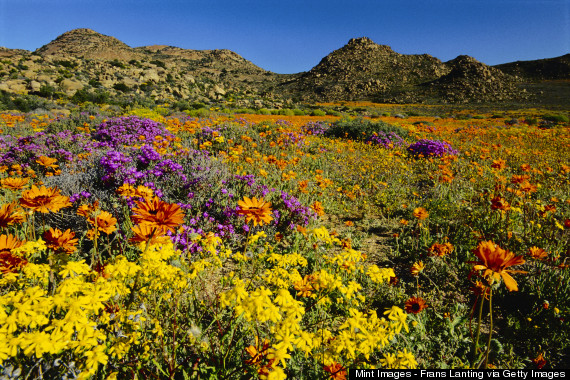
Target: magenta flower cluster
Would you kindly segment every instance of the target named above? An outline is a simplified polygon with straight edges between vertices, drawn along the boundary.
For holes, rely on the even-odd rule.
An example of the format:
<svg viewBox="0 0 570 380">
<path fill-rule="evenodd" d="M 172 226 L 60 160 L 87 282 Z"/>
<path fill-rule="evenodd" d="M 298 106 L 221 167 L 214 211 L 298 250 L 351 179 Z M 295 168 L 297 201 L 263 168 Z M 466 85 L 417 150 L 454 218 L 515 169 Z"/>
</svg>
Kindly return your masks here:
<svg viewBox="0 0 570 380">
<path fill-rule="evenodd" d="M 95 139 L 100 141 L 109 142 L 112 147 L 116 148 L 122 145 L 134 145 L 146 142 L 151 142 L 155 140 L 156 136 L 167 137 L 174 137 L 163 125 L 150 119 L 143 119 L 133 116 L 121 117 L 113 118 L 100 124 L 94 134 Z"/>
<path fill-rule="evenodd" d="M 441 157 L 445 155 L 457 155 L 459 152 L 453 148 L 450 144 L 444 141 L 424 139 L 421 139 L 415 143 L 410 145 L 407 150 L 412 155 L 416 157 L 420 156 L 427 157 Z"/>
<path fill-rule="evenodd" d="M 365 142 L 388 149 L 392 149 L 392 148 L 404 146 L 406 143 L 404 139 L 400 136 L 394 132 L 386 133 L 382 131 L 373 134 L 366 139 Z"/>
</svg>

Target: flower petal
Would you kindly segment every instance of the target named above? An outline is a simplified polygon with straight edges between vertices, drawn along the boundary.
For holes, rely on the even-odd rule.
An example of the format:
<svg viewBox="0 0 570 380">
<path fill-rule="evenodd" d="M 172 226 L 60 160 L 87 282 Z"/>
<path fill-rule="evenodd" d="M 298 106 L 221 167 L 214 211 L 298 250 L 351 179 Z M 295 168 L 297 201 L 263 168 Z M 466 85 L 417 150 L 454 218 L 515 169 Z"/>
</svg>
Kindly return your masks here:
<svg viewBox="0 0 570 380">
<path fill-rule="evenodd" d="M 518 291 L 518 287 L 517 283 L 506 271 L 502 271 L 501 274 L 502 277 L 505 283 L 505 284 L 509 291 Z"/>
</svg>

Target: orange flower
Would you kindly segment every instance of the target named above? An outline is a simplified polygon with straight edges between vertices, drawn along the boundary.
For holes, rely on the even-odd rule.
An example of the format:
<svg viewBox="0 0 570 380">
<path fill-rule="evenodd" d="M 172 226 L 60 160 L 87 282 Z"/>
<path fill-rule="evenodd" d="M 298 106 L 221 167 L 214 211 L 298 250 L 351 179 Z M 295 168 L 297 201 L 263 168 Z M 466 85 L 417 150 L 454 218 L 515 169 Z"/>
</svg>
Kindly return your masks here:
<svg viewBox="0 0 570 380">
<path fill-rule="evenodd" d="M 23 192 L 22 196 L 20 199 L 20 204 L 24 207 L 28 208 L 36 212 L 47 213 L 51 211 L 56 212 L 63 208 L 71 206 L 68 196 L 62 196 L 59 189 L 55 188 L 47 188 L 44 186 L 39 187 L 33 185 L 31 189 Z"/>
<path fill-rule="evenodd" d="M 510 206 L 508 202 L 502 198 L 500 197 L 496 197 L 491 200 L 491 207 L 493 210 L 497 210 L 506 211 L 510 210 Z"/>
<path fill-rule="evenodd" d="M 82 205 L 78 207 L 77 211 L 77 215 L 80 215 L 85 217 L 86 218 L 92 218 L 92 216 L 98 209 L 99 211 L 99 203 L 96 199 L 92 204 L 88 205 Z"/>
<path fill-rule="evenodd" d="M 323 367 L 324 371 L 329 373 L 331 374 L 329 378 L 337 380 L 346 380 L 347 376 L 347 372 L 345 368 L 339 363 L 333 362 L 331 365 Z"/>
<path fill-rule="evenodd" d="M 153 199 L 145 198 L 144 202 L 136 201 L 137 207 L 132 209 L 134 213 L 132 217 L 136 224 L 146 224 L 152 227 L 175 232 L 175 228 L 184 222 L 184 214 L 180 207 L 176 204 L 170 204 L 163 201 L 155 196 Z"/>
<path fill-rule="evenodd" d="M 413 216 L 419 220 L 423 220 L 427 218 L 429 215 L 429 214 L 425 208 L 421 207 L 414 209 L 413 214 Z"/>
<path fill-rule="evenodd" d="M 444 244 L 435 243 L 430 247 L 428 251 L 429 251 L 430 255 L 436 255 L 442 257 L 452 252 L 454 248 L 452 244 L 448 242 Z"/>
<path fill-rule="evenodd" d="M 518 186 L 520 186 L 520 190 L 526 193 L 531 193 L 536 192 L 538 188 L 537 185 L 532 184 L 529 182 L 528 181 L 524 181 Z"/>
<path fill-rule="evenodd" d="M 316 282 L 316 276 L 312 275 L 305 275 L 303 279 L 294 283 L 294 287 L 297 292 L 297 296 L 304 297 L 310 297 L 313 295 L 312 291 L 318 290 L 319 286 Z"/>
<path fill-rule="evenodd" d="M 57 159 L 44 156 L 40 156 L 35 162 L 47 168 L 51 168 L 55 169 L 59 168 L 57 167 L 59 166 L 54 164 L 57 162 Z"/>
<path fill-rule="evenodd" d="M 471 289 L 475 294 L 477 297 L 481 296 L 481 295 L 485 297 L 485 299 L 489 299 L 490 291 L 490 287 L 486 285 L 482 282 L 478 280 L 476 280 L 475 285 L 471 287 Z"/>
<path fill-rule="evenodd" d="M 144 242 L 148 242 L 150 238 L 150 244 L 158 244 L 167 242 L 169 238 L 165 236 L 166 230 L 165 228 L 156 228 L 151 226 L 147 224 L 142 224 L 131 227 L 131 229 L 135 235 L 128 241 L 133 243 Z"/>
<path fill-rule="evenodd" d="M 354 226 L 354 223 L 351 221 L 349 220 L 344 223 L 344 224 L 349 227 L 352 226 Z"/>
<path fill-rule="evenodd" d="M 146 199 L 154 196 L 154 194 L 153 190 L 145 186 L 139 185 L 136 190 L 136 196 L 138 196 Z"/>
<path fill-rule="evenodd" d="M 261 345 L 260 344 L 259 339 L 256 335 L 255 339 L 256 341 L 255 346 L 253 345 L 248 346 L 245 350 L 250 356 L 251 358 L 245 361 L 246 364 L 256 366 L 258 375 L 260 378 L 267 377 L 275 365 L 275 358 L 268 359 L 267 357 L 270 352 L 270 348 L 271 346 L 269 340 L 264 339 Z"/>
<path fill-rule="evenodd" d="M 525 181 L 531 178 L 527 175 L 513 175 L 511 178 L 511 183 L 515 184 L 524 182 Z"/>
<path fill-rule="evenodd" d="M 544 259 L 548 257 L 548 255 L 546 251 L 540 248 L 534 246 L 529 249 L 529 253 L 528 253 L 532 258 L 540 260 Z"/>
<path fill-rule="evenodd" d="M 8 234 L 10 235 L 0 235 L 0 273 L 4 274 L 11 273 L 17 273 L 19 269 L 27 264 L 27 260 L 13 254 L 11 251 L 16 248 L 22 246 L 24 242 L 13 236 L 14 235 Z"/>
<path fill-rule="evenodd" d="M 307 180 L 303 180 L 298 183 L 298 189 L 303 193 L 307 194 L 308 192 L 308 182 Z"/>
<path fill-rule="evenodd" d="M 324 209 L 322 206 L 322 203 L 318 201 L 315 201 L 310 207 L 318 216 L 322 216 L 325 214 Z"/>
<path fill-rule="evenodd" d="M 262 199 L 244 197 L 243 200 L 238 202 L 238 206 L 241 208 L 236 212 L 240 215 L 244 215 L 246 218 L 246 223 L 253 221 L 254 226 L 268 224 L 273 218 L 271 214 L 272 211 L 270 207 L 272 203 L 266 202 Z"/>
<path fill-rule="evenodd" d="M 0 209 L 0 228 L 3 228 L 13 224 L 17 224 L 21 223 L 24 219 L 24 215 L 16 210 L 16 205 L 13 201 L 12 203 L 3 205 Z"/>
<path fill-rule="evenodd" d="M 570 219 L 565 219 L 564 224 L 564 225 L 566 228 L 570 228 Z"/>
<path fill-rule="evenodd" d="M 47 247 L 51 248 L 55 251 L 61 250 L 65 253 L 70 254 L 74 252 L 77 248 L 76 245 L 79 239 L 74 239 L 75 233 L 68 229 L 66 231 L 62 231 L 56 228 L 57 229 L 50 228 L 50 230 L 44 232 L 43 237 L 46 243 Z"/>
<path fill-rule="evenodd" d="M 406 301 L 405 306 L 405 311 L 408 313 L 418 314 L 422 311 L 427 308 L 427 305 L 424 299 L 420 297 L 411 297 Z"/>
<path fill-rule="evenodd" d="M 116 190 L 116 193 L 123 197 L 133 197 L 136 195 L 136 191 L 134 187 L 128 183 L 124 183 L 123 185 Z"/>
<path fill-rule="evenodd" d="M 27 178 L 5 178 L 1 180 L 0 181 L 2 187 L 7 189 L 14 190 L 19 190 L 21 189 L 28 183 L 29 179 Z"/>
<path fill-rule="evenodd" d="M 509 273 L 527 273 L 523 271 L 516 271 L 506 269 L 512 266 L 523 264 L 526 261 L 520 256 L 516 256 L 511 252 L 503 249 L 491 241 L 484 241 L 479 243 L 474 252 L 480 261 L 474 263 L 473 270 L 484 270 L 483 276 L 485 277 L 490 284 L 492 284 L 496 281 L 500 281 L 502 278 L 509 291 L 518 291 L 518 286 L 515 280 L 511 277 Z"/>
<path fill-rule="evenodd" d="M 104 232 L 109 235 L 117 229 L 116 225 L 117 219 L 112 216 L 112 214 L 106 211 L 102 211 L 94 218 L 88 219 L 88 222 L 92 225 L 97 228 L 98 231 Z"/>
<path fill-rule="evenodd" d="M 546 364 L 547 362 L 542 353 L 540 353 L 536 358 L 532 360 L 538 369 L 542 369 Z"/>
<path fill-rule="evenodd" d="M 499 170 L 503 170 L 506 166 L 506 161 L 502 159 L 496 159 L 498 160 L 493 160 L 491 167 Z"/>
</svg>

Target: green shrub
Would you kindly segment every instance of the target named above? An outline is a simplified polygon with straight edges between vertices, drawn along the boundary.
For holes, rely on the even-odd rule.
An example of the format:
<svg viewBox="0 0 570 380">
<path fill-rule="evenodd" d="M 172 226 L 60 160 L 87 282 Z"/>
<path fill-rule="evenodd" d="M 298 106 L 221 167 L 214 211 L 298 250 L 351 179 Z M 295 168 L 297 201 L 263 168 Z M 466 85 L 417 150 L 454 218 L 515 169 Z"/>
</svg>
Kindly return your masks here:
<svg viewBox="0 0 570 380">
<path fill-rule="evenodd" d="M 293 111 L 295 116 L 304 116 L 305 114 L 305 112 L 303 110 L 299 109 L 294 109 Z"/>
<path fill-rule="evenodd" d="M 78 64 L 75 62 L 64 60 L 58 60 L 54 61 L 55 66 L 56 65 L 68 68 L 73 68 L 77 67 Z"/>
<path fill-rule="evenodd" d="M 188 111 L 184 111 L 190 116 L 195 117 L 209 117 L 210 115 L 210 110 L 206 108 L 199 108 L 201 109 L 196 109 Z"/>
<path fill-rule="evenodd" d="M 142 68 L 142 64 L 138 61 L 134 59 L 133 59 L 129 61 L 129 65 L 130 64 L 138 68 Z"/>
<path fill-rule="evenodd" d="M 156 65 L 154 66 L 160 67 L 166 69 L 166 65 L 163 61 L 157 60 L 154 60 L 150 61 L 150 63 Z"/>
<path fill-rule="evenodd" d="M 16 109 L 22 112 L 29 112 L 38 108 L 45 109 L 49 109 L 54 108 L 55 105 L 48 100 L 35 95 L 17 95 L 13 97 L 9 95 L 4 95 L 1 100 L 6 106 L 5 109 Z"/>
<path fill-rule="evenodd" d="M 570 122 L 569 118 L 567 116 L 563 115 L 545 115 L 541 117 L 544 120 L 553 122 L 558 123 L 566 123 Z"/>
<path fill-rule="evenodd" d="M 88 84 L 93 87 L 98 88 L 98 87 L 102 87 L 102 83 L 98 80 L 93 78 L 89 80 Z"/>
<path fill-rule="evenodd" d="M 39 92 L 37 94 L 42 97 L 49 98 L 47 97 L 52 98 L 56 97 L 57 99 L 56 91 L 55 87 L 48 85 L 42 85 L 40 88 Z"/>
<path fill-rule="evenodd" d="M 111 65 L 115 67 L 121 68 L 122 69 L 126 68 L 125 64 L 117 59 L 114 59 L 114 60 L 107 62 Z"/>
<path fill-rule="evenodd" d="M 318 109 L 316 109 L 311 112 L 311 116 L 326 116 L 326 112 L 322 110 Z"/>
<path fill-rule="evenodd" d="M 537 125 L 538 123 L 538 119 L 536 118 L 528 117 L 530 118 L 525 118 L 524 122 L 529 125 Z"/>
<path fill-rule="evenodd" d="M 355 140 L 363 140 L 375 133 L 383 132 L 388 133 L 393 132 L 404 138 L 408 136 L 408 132 L 404 129 L 400 127 L 391 125 L 381 121 L 374 122 L 360 118 L 358 119 L 343 119 L 332 124 L 330 128 L 325 133 L 326 136 L 333 137 L 342 138 L 346 137 Z"/>
<path fill-rule="evenodd" d="M 98 90 L 94 92 L 89 91 L 87 88 L 82 88 L 84 89 L 79 90 L 72 96 L 71 101 L 77 104 L 86 102 L 90 102 L 98 104 L 105 104 L 109 103 L 110 95 L 108 92 L 102 90 Z"/>
<path fill-rule="evenodd" d="M 190 104 L 186 101 L 176 101 L 172 106 L 173 109 L 178 111 L 182 111 L 191 110 L 192 108 Z"/>
<path fill-rule="evenodd" d="M 288 116 L 294 116 L 295 114 L 294 110 L 290 109 L 282 109 L 278 110 L 278 112 L 279 115 Z"/>
<path fill-rule="evenodd" d="M 265 108 L 262 108 L 258 110 L 257 113 L 263 115 L 271 115 L 271 111 L 269 111 L 269 110 Z"/>
<path fill-rule="evenodd" d="M 116 90 L 125 93 L 125 92 L 129 92 L 131 90 L 125 83 L 119 82 L 121 83 L 117 83 L 112 87 Z"/>
</svg>

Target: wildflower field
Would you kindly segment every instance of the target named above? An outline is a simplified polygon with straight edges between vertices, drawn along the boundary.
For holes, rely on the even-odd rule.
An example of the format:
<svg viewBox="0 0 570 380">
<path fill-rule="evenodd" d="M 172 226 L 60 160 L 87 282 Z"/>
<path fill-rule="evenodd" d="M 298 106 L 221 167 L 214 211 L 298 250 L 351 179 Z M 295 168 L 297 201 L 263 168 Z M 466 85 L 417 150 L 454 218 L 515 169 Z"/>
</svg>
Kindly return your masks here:
<svg viewBox="0 0 570 380">
<path fill-rule="evenodd" d="M 458 118 L 423 116 L 365 118 L 228 114 L 200 118 L 141 110 L 116 115 L 99 112 L 73 112 L 68 116 L 0 114 L 0 372 L 9 378 L 110 378 L 345 379 L 350 368 L 566 368 L 570 364 L 568 319 L 570 311 L 570 130 L 567 122 L 543 121 L 531 111 L 521 111 L 529 122 L 488 114 Z"/>
</svg>

